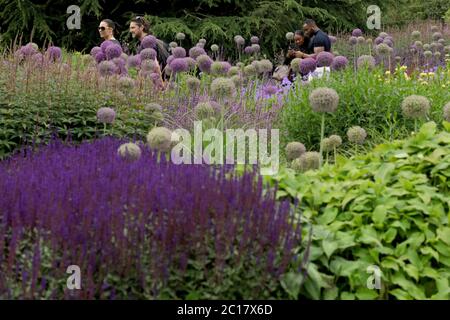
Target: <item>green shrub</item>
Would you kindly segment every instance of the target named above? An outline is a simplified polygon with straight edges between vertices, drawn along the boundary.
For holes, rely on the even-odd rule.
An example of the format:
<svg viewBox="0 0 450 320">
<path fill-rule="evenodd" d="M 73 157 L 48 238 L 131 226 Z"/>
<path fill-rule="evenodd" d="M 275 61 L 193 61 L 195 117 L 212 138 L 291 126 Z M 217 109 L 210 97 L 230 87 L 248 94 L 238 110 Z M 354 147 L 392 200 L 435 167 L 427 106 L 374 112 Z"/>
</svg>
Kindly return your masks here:
<svg viewBox="0 0 450 320">
<path fill-rule="evenodd" d="M 289 168 L 272 178 L 272 182 L 276 181 L 281 189 L 278 195 L 281 199 L 287 196 L 300 199 L 299 207 L 305 219 L 312 224 L 312 245 L 309 258 L 312 263 L 301 295 L 316 299 L 450 299 L 450 201 L 448 196 L 450 185 L 450 123 L 443 122 L 447 131 L 437 132 L 436 123 L 430 122 L 422 127 L 419 133 L 405 141 L 396 141 L 378 146 L 369 154 L 352 159 L 339 159 L 337 166 L 326 166 L 319 171 L 311 171 L 297 176 Z M 369 266 L 378 266 L 382 273 L 380 291 L 368 289 L 367 282 L 370 275 L 366 272 Z M 291 278 L 301 278 L 301 275 L 291 274 Z"/>
</svg>

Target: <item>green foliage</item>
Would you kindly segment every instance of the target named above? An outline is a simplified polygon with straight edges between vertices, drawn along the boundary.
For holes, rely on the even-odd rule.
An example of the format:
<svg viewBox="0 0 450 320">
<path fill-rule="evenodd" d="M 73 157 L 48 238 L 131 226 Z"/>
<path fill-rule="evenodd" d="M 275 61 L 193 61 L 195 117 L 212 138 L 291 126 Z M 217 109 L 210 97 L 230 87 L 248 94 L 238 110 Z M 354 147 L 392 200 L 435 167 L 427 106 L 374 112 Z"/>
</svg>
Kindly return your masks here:
<svg viewBox="0 0 450 320">
<path fill-rule="evenodd" d="M 317 79 L 308 85 L 297 85 L 296 89 L 291 92 L 281 113 L 281 122 L 280 127 L 285 129 L 283 138 L 285 143 L 292 141 L 300 141 L 309 149 L 319 150 L 321 115 L 312 111 L 308 99 L 310 92 L 317 87 L 329 87 L 335 89 L 340 97 L 340 103 L 336 112 L 332 114 L 327 114 L 325 130 L 325 136 L 337 134 L 344 138 L 349 127 L 357 125 L 363 127 L 368 133 L 368 142 L 373 145 L 388 140 L 403 138 L 409 135 L 414 129 L 414 122 L 405 118 L 401 110 L 401 103 L 404 98 L 413 94 L 423 95 L 430 99 L 432 108 L 428 119 L 438 122 L 442 122 L 442 108 L 450 99 L 450 93 L 446 87 L 450 82 L 450 78 L 448 72 L 444 70 L 440 73 L 441 79 L 433 78 L 424 85 L 417 79 L 406 80 L 402 71 L 390 76 L 385 75 L 383 70 L 379 69 L 373 71 L 361 70 L 355 73 L 350 66 L 347 70 L 340 72 L 332 72 L 329 79 Z"/>
<path fill-rule="evenodd" d="M 366 155 L 351 159 L 340 158 L 336 166 L 326 166 L 318 171 L 297 175 L 288 169 L 269 179 L 281 188 L 277 196 L 300 199 L 299 207 L 306 220 L 312 224 L 312 246 L 310 252 L 309 276 L 300 295 L 315 299 L 450 299 L 450 214 L 450 204 L 448 196 L 450 185 L 450 123 L 444 123 L 446 130 L 438 133 L 434 121 L 424 124 L 419 133 L 404 141 L 398 141 L 380 145 Z M 370 266 L 378 266 L 382 273 L 380 291 L 367 289 L 369 274 L 366 269 Z"/>
</svg>

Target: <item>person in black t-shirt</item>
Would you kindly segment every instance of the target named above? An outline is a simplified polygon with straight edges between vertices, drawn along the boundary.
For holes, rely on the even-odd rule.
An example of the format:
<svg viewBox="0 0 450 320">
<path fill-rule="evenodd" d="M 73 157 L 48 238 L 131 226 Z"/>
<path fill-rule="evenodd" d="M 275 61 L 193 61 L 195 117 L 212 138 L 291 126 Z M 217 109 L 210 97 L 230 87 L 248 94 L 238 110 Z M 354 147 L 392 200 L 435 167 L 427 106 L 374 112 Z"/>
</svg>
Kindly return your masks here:
<svg viewBox="0 0 450 320">
<path fill-rule="evenodd" d="M 296 30 L 294 34 L 294 45 L 289 47 L 284 64 L 289 65 L 291 61 L 295 58 L 300 57 L 301 53 L 302 52 L 307 53 L 307 52 L 309 45 L 310 40 L 305 34 L 302 30 Z"/>
<path fill-rule="evenodd" d="M 303 25 L 303 29 L 306 36 L 310 38 L 310 40 L 307 52 L 303 52 L 296 57 L 303 58 L 309 58 L 307 57 L 315 58 L 320 52 L 324 51 L 331 52 L 331 42 L 327 34 L 320 29 L 319 29 L 314 20 L 307 19 Z"/>
<path fill-rule="evenodd" d="M 120 43 L 116 38 L 115 40 L 114 34 L 116 30 L 117 26 L 115 22 L 114 22 L 110 19 L 103 19 L 100 23 L 100 24 L 98 28 L 99 34 L 103 41 L 107 41 L 108 40 L 113 42 L 116 44 L 120 45 Z"/>
</svg>

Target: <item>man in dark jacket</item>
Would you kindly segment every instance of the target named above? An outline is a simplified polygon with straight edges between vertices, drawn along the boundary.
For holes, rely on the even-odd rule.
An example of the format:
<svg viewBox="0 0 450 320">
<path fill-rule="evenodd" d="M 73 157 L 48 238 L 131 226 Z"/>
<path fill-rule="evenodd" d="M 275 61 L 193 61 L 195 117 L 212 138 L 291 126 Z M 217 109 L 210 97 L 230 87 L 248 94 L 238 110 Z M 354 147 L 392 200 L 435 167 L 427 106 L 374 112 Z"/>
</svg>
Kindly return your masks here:
<svg viewBox="0 0 450 320">
<path fill-rule="evenodd" d="M 297 55 L 297 57 L 302 58 L 309 58 L 307 57 L 315 58 L 319 53 L 324 51 L 329 52 L 331 51 L 331 42 L 327 34 L 320 29 L 317 25 L 314 20 L 307 19 L 303 25 L 303 29 L 306 36 L 310 38 L 308 50 L 310 54 L 302 52 L 301 54 Z"/>
</svg>

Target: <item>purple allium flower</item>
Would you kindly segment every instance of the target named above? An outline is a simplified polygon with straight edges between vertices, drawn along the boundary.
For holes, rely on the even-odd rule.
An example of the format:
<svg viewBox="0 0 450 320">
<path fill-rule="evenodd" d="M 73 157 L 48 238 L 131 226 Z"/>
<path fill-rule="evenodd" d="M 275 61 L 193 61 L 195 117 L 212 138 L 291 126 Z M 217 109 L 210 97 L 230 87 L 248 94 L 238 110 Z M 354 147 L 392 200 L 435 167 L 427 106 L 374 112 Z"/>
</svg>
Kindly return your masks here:
<svg viewBox="0 0 450 320">
<path fill-rule="evenodd" d="M 100 62 L 98 66 L 99 74 L 104 77 L 113 75 L 113 74 L 117 73 L 118 69 L 116 65 L 111 61 L 105 60 L 107 61 L 104 61 Z"/>
<path fill-rule="evenodd" d="M 140 66 L 142 71 L 144 71 L 152 73 L 156 71 L 157 67 L 157 66 L 154 60 L 143 60 Z"/>
<path fill-rule="evenodd" d="M 103 107 L 97 110 L 97 118 L 100 123 L 111 124 L 114 122 L 116 115 L 115 111 L 111 108 L 107 107 Z"/>
<path fill-rule="evenodd" d="M 386 32 L 380 32 L 379 37 L 383 38 L 383 39 L 389 36 Z"/>
<path fill-rule="evenodd" d="M 133 87 L 135 83 L 133 79 L 127 76 L 124 76 L 119 78 L 119 82 L 120 86 L 124 89 L 129 89 Z"/>
<path fill-rule="evenodd" d="M 248 46 L 244 48 L 244 52 L 247 54 L 253 54 L 254 52 L 254 48 L 252 46 Z"/>
<path fill-rule="evenodd" d="M 354 29 L 352 32 L 352 36 L 355 37 L 359 37 L 363 35 L 363 33 L 361 29 L 357 28 L 358 29 Z"/>
<path fill-rule="evenodd" d="M 182 47 L 175 47 L 177 48 L 173 48 L 171 52 L 174 57 L 177 58 L 182 58 L 186 57 L 186 50 Z"/>
<path fill-rule="evenodd" d="M 62 52 L 61 48 L 55 46 L 51 46 L 47 49 L 46 53 L 47 57 L 48 57 L 49 61 L 55 62 L 57 61 L 61 61 L 62 56 Z"/>
<path fill-rule="evenodd" d="M 120 57 L 123 52 L 121 46 L 117 44 L 113 44 L 106 47 L 105 52 L 106 58 L 109 60 Z"/>
<path fill-rule="evenodd" d="M 138 74 L 141 78 L 150 78 L 153 73 L 153 71 L 149 70 L 140 70 Z"/>
<path fill-rule="evenodd" d="M 100 46 L 104 54 L 105 53 L 106 55 L 106 48 L 111 45 L 115 44 L 115 43 L 109 40 L 105 40 L 107 41 L 103 41 Z"/>
<path fill-rule="evenodd" d="M 204 48 L 205 44 L 201 43 L 197 43 L 196 46 L 197 47 L 205 49 Z"/>
<path fill-rule="evenodd" d="M 137 55 L 133 55 L 128 57 L 127 64 L 129 68 L 136 68 L 140 66 L 142 60 L 140 55 L 139 54 Z"/>
<path fill-rule="evenodd" d="M 99 63 L 106 60 L 106 55 L 102 52 L 98 52 L 95 57 L 96 62 Z"/>
<path fill-rule="evenodd" d="M 352 36 L 349 38 L 349 41 L 350 45 L 356 45 L 358 41 L 357 38 L 358 37 Z"/>
<path fill-rule="evenodd" d="M 260 45 L 258 44 L 252 44 L 252 46 L 251 46 L 253 49 L 253 53 L 257 53 L 260 52 Z"/>
<path fill-rule="evenodd" d="M 333 36 L 330 35 L 329 37 L 331 44 L 333 44 L 337 42 L 337 37 Z"/>
<path fill-rule="evenodd" d="M 141 50 L 140 55 L 142 60 L 155 60 L 157 54 L 155 50 L 151 48 L 148 48 Z"/>
<path fill-rule="evenodd" d="M 44 57 L 42 53 L 38 52 L 39 53 L 35 53 L 31 58 L 34 63 L 38 65 L 42 65 L 44 62 Z"/>
<path fill-rule="evenodd" d="M 206 54 L 205 50 L 203 48 L 196 46 L 194 47 L 192 47 L 189 51 L 189 56 L 194 59 L 197 59 L 197 57 L 203 54 Z"/>
<path fill-rule="evenodd" d="M 245 45 L 245 40 L 242 36 L 238 35 L 237 34 L 234 38 L 234 40 L 237 46 L 241 47 L 241 46 Z"/>
<path fill-rule="evenodd" d="M 144 37 L 141 42 L 141 46 L 144 50 L 145 49 L 155 48 L 157 44 L 157 39 L 155 36 L 151 35 L 148 35 Z"/>
<path fill-rule="evenodd" d="M 188 66 L 189 70 L 191 70 L 195 69 L 196 65 L 197 65 L 196 60 L 191 57 L 186 57 L 184 58 Z"/>
<path fill-rule="evenodd" d="M 91 56 L 95 58 L 98 53 L 101 52 L 102 52 L 102 51 L 101 47 L 97 46 L 96 46 L 92 48 L 90 52 Z"/>
<path fill-rule="evenodd" d="M 300 66 L 299 64 L 300 72 L 303 74 L 310 74 L 308 73 L 314 72 L 317 67 L 317 64 L 315 59 L 311 58 L 305 58 L 300 61 Z"/>
<path fill-rule="evenodd" d="M 198 56 L 196 60 L 200 71 L 208 73 L 210 71 L 213 61 L 208 55 L 204 54 L 203 54 L 199 56 Z"/>
<path fill-rule="evenodd" d="M 189 67 L 187 61 L 183 58 L 176 58 L 170 63 L 170 67 L 174 73 L 176 73 L 188 71 Z"/>
<path fill-rule="evenodd" d="M 26 44 L 28 45 L 23 46 L 19 49 L 22 54 L 26 57 L 30 57 L 38 52 L 34 47 L 29 44 Z"/>
<path fill-rule="evenodd" d="M 383 43 L 384 39 L 385 38 L 380 37 L 376 37 L 374 41 L 375 45 L 379 45 L 379 44 Z"/>
<path fill-rule="evenodd" d="M 383 43 L 388 45 L 388 46 L 392 48 L 393 47 L 393 43 L 390 39 L 386 38 L 383 40 Z"/>
<path fill-rule="evenodd" d="M 331 66 L 332 62 L 333 62 L 334 56 L 333 54 L 329 52 L 323 51 L 318 54 L 316 58 L 318 67 L 327 67 Z"/>
<path fill-rule="evenodd" d="M 341 70 L 346 68 L 348 64 L 348 59 L 344 56 L 336 56 L 333 60 L 333 61 L 331 65 L 331 69 L 337 71 Z"/>
<path fill-rule="evenodd" d="M 212 63 L 211 68 L 211 73 L 217 75 L 223 75 L 227 74 L 231 67 L 230 63 L 223 61 L 216 61 Z"/>
<path fill-rule="evenodd" d="M 268 84 L 263 87 L 263 93 L 265 96 L 269 96 L 269 97 L 275 94 L 279 91 L 279 88 L 277 86 L 269 84 Z"/>
<path fill-rule="evenodd" d="M 256 36 L 252 36 L 250 39 L 251 44 L 258 44 L 259 42 L 259 38 Z"/>
<path fill-rule="evenodd" d="M 372 69 L 375 67 L 376 61 L 374 57 L 367 55 L 361 55 L 357 60 L 357 67 L 360 68 L 365 68 Z"/>
</svg>

